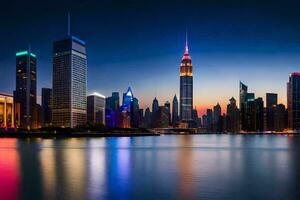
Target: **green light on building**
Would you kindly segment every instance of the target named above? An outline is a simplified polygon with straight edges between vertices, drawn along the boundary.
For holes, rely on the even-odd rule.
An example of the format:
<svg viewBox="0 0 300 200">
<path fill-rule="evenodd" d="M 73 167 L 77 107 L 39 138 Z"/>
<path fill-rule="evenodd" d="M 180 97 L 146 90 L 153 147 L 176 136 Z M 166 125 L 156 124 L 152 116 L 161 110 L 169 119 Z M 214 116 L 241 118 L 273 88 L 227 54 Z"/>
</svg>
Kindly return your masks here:
<svg viewBox="0 0 300 200">
<path fill-rule="evenodd" d="M 22 52 L 17 52 L 16 55 L 17 56 L 27 55 L 28 53 L 28 51 L 20 51 Z"/>
<path fill-rule="evenodd" d="M 36 57 L 36 55 L 32 53 L 29 54 L 33 57 Z"/>
<path fill-rule="evenodd" d="M 28 55 L 28 51 L 19 51 L 21 52 L 17 52 L 16 55 L 17 56 L 19 56 Z M 33 57 L 36 58 L 36 55 L 32 53 L 29 54 Z"/>
</svg>

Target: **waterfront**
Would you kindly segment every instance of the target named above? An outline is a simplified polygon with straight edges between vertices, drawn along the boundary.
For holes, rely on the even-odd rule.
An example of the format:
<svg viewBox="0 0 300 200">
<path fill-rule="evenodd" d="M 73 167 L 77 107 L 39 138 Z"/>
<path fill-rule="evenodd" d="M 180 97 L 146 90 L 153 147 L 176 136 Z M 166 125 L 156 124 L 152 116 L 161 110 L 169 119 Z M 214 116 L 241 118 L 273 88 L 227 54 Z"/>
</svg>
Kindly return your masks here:
<svg viewBox="0 0 300 200">
<path fill-rule="evenodd" d="M 1 199 L 299 199 L 300 155 L 300 136 L 268 135 L 181 135 L 170 135 L 157 137 L 87 138 L 51 139 L 26 139 L 0 138 L 0 189 Z"/>
</svg>

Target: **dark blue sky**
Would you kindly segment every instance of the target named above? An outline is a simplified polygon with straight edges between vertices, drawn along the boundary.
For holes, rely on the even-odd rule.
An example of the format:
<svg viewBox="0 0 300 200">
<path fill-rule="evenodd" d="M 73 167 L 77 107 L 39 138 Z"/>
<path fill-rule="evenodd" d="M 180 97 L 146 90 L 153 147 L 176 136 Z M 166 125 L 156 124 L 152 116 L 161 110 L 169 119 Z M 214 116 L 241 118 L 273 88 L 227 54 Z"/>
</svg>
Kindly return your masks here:
<svg viewBox="0 0 300 200">
<path fill-rule="evenodd" d="M 277 92 L 281 101 L 285 104 L 286 92 L 286 82 L 290 72 L 299 70 L 300 62 L 300 1 L 212 1 L 128 1 L 124 0 L 108 1 L 91 0 L 83 1 L 28 1 L 18 1 L 12 0 L 1 4 L 0 12 L 1 27 L 0 36 L 1 41 L 0 68 L 3 75 L 0 81 L 0 91 L 11 93 L 15 86 L 15 52 L 26 48 L 30 42 L 33 51 L 38 55 L 38 83 L 39 93 L 41 87 L 51 87 L 52 61 L 51 54 L 53 41 L 62 38 L 66 35 L 67 23 L 66 19 L 67 11 L 71 12 L 72 34 L 86 41 L 88 54 L 88 92 L 97 91 L 107 96 L 113 91 L 125 91 L 127 86 L 131 84 L 134 94 L 140 99 L 142 107 L 150 103 L 155 95 L 161 103 L 171 99 L 174 94 L 178 94 L 179 82 L 179 65 L 184 48 L 185 30 L 188 29 L 189 37 L 190 51 L 194 68 L 194 81 L 195 105 L 202 108 L 216 104 L 218 100 L 224 105 L 231 96 L 238 97 L 238 81 L 242 80 L 248 84 L 250 90 L 263 97 L 265 92 Z"/>
</svg>

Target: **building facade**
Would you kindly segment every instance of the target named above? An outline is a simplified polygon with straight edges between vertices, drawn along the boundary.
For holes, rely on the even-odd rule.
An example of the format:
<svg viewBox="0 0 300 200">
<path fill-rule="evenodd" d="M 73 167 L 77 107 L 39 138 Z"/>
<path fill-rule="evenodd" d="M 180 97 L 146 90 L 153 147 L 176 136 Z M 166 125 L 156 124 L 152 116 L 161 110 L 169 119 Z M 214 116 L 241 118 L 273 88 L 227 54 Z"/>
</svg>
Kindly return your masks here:
<svg viewBox="0 0 300 200">
<path fill-rule="evenodd" d="M 96 123 L 100 123 L 104 125 L 105 125 L 105 96 L 95 92 L 87 97 L 87 122 L 90 123 L 94 124 Z"/>
<path fill-rule="evenodd" d="M 53 102 L 52 117 L 53 125 L 59 127 L 71 127 L 73 128 L 86 122 L 86 116 L 87 100 L 86 96 L 87 80 L 87 61 L 86 46 L 85 42 L 73 36 L 69 35 L 67 38 L 54 42 L 53 47 Z"/>
<path fill-rule="evenodd" d="M 3 129 L 13 128 L 15 127 L 14 116 L 15 111 L 14 110 L 14 99 L 12 95 L 2 94 L 0 92 L 0 128 Z"/>
<path fill-rule="evenodd" d="M 20 125 L 19 128 L 28 129 L 33 129 L 38 128 L 38 122 L 37 115 L 38 115 L 36 99 L 37 89 L 37 60 L 36 55 L 32 53 L 30 49 L 29 50 L 17 52 L 16 55 L 16 89 L 14 92 L 14 99 L 15 103 L 19 104 L 20 108 L 20 117 L 17 122 Z"/>
</svg>

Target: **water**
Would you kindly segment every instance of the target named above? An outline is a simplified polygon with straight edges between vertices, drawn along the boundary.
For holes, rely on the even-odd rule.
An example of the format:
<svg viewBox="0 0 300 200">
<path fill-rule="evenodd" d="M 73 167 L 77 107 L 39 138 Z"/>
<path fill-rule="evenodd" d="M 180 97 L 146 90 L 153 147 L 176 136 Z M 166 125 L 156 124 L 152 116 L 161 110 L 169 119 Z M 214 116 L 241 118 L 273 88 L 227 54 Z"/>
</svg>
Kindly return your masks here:
<svg viewBox="0 0 300 200">
<path fill-rule="evenodd" d="M 300 137 L 282 136 L 200 135 L 191 136 L 171 136 L 149 137 L 117 138 L 57 139 L 59 140 L 47 139 L 24 140 L 18 139 L 0 139 L 0 199 L 117 199 L 232 199 L 300 199 Z"/>
</svg>

